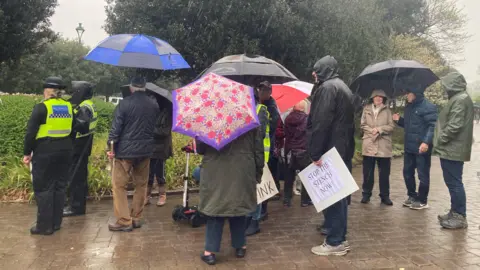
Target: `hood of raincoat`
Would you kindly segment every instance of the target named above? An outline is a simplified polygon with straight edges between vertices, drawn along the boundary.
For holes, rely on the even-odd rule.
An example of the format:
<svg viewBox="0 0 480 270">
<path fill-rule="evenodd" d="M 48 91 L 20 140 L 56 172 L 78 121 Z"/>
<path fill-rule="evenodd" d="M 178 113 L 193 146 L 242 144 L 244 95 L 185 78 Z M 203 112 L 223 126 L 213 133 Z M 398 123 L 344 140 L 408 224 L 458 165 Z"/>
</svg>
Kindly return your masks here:
<svg viewBox="0 0 480 270">
<path fill-rule="evenodd" d="M 467 88 L 467 84 L 465 79 L 463 75 L 457 72 L 451 72 L 441 79 L 441 82 L 449 97 L 450 98 L 457 94 L 458 93 L 465 92 Z"/>
<path fill-rule="evenodd" d="M 370 98 L 372 99 L 376 96 L 380 96 L 384 98 L 388 98 L 387 97 L 384 91 L 382 90 L 374 90 L 371 95 Z"/>
<path fill-rule="evenodd" d="M 415 94 L 416 97 L 414 101 L 413 100 L 413 104 L 419 103 L 423 101 L 425 97 L 424 92 L 426 90 L 419 88 L 411 88 L 406 90 L 407 93 L 411 93 Z"/>
<path fill-rule="evenodd" d="M 85 81 L 74 81 L 73 80 L 72 85 L 73 94 L 70 100 L 70 103 L 74 105 L 79 105 L 80 103 L 93 97 L 93 89 L 94 85 L 92 83 Z"/>
<path fill-rule="evenodd" d="M 379 96 L 383 98 L 383 103 L 386 104 L 387 98 L 386 93 L 382 90 L 374 90 L 371 95 L 370 98 L 370 103 L 373 103 L 373 98 L 377 96 Z"/>
<path fill-rule="evenodd" d="M 313 70 L 316 74 L 318 79 L 318 83 L 321 84 L 331 79 L 338 77 L 338 64 L 337 60 L 333 57 L 328 55 L 322 58 L 316 62 L 313 68 Z"/>
</svg>

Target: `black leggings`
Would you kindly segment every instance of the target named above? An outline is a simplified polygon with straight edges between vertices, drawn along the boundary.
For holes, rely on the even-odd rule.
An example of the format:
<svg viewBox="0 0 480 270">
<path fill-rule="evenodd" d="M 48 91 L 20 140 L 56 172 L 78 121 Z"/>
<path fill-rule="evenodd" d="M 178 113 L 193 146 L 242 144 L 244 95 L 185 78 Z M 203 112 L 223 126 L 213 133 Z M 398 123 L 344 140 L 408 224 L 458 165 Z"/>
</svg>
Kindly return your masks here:
<svg viewBox="0 0 480 270">
<path fill-rule="evenodd" d="M 150 159 L 150 169 L 149 173 L 148 186 L 153 186 L 155 175 L 157 178 L 157 182 L 160 186 L 165 184 L 165 161 L 161 159 Z"/>
<path fill-rule="evenodd" d="M 285 182 L 284 185 L 284 199 L 290 201 L 291 201 L 292 197 L 293 197 L 292 192 L 293 194 L 293 186 L 296 176 L 296 169 L 286 168 Z M 302 183 L 301 199 L 301 203 L 310 201 L 310 197 L 309 197 L 308 193 Z"/>
</svg>

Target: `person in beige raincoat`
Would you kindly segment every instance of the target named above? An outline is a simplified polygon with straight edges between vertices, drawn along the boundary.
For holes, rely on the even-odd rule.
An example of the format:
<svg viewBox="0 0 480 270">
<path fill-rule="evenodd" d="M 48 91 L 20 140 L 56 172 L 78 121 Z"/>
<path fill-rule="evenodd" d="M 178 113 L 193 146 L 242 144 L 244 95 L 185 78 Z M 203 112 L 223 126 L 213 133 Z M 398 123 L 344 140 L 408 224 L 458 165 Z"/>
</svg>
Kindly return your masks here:
<svg viewBox="0 0 480 270">
<path fill-rule="evenodd" d="M 392 135 L 395 125 L 392 119 L 392 114 L 387 104 L 387 96 L 383 90 L 373 90 L 370 101 L 364 108 L 361 120 L 361 128 L 363 132 L 363 142 L 362 146 L 363 164 L 363 195 L 361 203 L 369 203 L 374 183 L 374 178 L 375 164 L 377 163 L 379 171 L 379 184 L 381 203 L 390 206 L 393 204 L 389 196 L 390 185 L 389 181 L 392 152 Z"/>
</svg>

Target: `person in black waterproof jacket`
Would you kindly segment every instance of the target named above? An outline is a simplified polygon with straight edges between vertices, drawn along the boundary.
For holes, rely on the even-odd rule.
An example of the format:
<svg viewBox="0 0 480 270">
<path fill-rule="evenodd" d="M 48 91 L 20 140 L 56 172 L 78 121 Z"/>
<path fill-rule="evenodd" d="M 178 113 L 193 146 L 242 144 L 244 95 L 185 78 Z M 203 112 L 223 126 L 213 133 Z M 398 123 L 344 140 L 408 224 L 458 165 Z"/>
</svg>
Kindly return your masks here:
<svg viewBox="0 0 480 270">
<path fill-rule="evenodd" d="M 65 200 L 65 190 L 67 183 L 68 172 L 71 162 L 72 141 L 75 133 L 74 128 L 75 119 L 72 107 L 70 103 L 62 98 L 63 91 L 66 87 L 61 78 L 57 77 L 50 77 L 45 80 L 43 87 L 44 89 L 44 100 L 34 107 L 30 118 L 27 125 L 27 129 L 24 141 L 24 153 L 23 162 L 27 165 L 31 165 L 31 169 L 33 189 L 38 209 L 36 224 L 30 230 L 31 234 L 40 235 L 51 235 L 56 231 L 60 230 L 63 216 L 62 213 Z"/>
<path fill-rule="evenodd" d="M 347 85 L 339 78 L 338 69 L 338 64 L 334 57 L 330 56 L 325 56 L 314 64 L 314 71 L 312 74 L 315 79 L 315 84 L 312 92 L 311 101 L 312 99 L 311 108 L 307 124 L 307 149 L 311 159 L 317 166 L 321 166 L 320 158 L 328 151 L 332 148 L 335 147 L 349 169 L 354 152 L 354 118 L 355 110 L 353 100 L 353 94 Z M 324 244 L 312 248 L 312 253 L 323 256 L 332 255 L 345 255 L 350 248 L 349 244 L 346 240 L 347 224 L 347 211 L 348 205 L 347 198 L 341 200 L 324 210 L 325 224 L 328 224 L 328 232 Z"/>
<path fill-rule="evenodd" d="M 152 157 L 150 161 L 150 170 L 148 184 L 147 195 L 145 201 L 145 205 L 150 204 L 150 199 L 155 179 L 157 180 L 158 186 L 158 200 L 156 204 L 158 206 L 164 206 L 166 203 L 166 186 L 165 171 L 166 161 L 173 156 L 172 139 L 172 121 L 173 107 L 171 102 L 165 98 L 160 97 L 155 94 L 151 94 L 151 97 L 158 103 L 160 111 L 155 127 L 154 134 L 154 149 Z"/>
<path fill-rule="evenodd" d="M 134 228 L 140 228 L 143 223 L 143 212 L 149 174 L 149 166 L 154 147 L 154 130 L 157 119 L 160 112 L 157 102 L 153 99 L 149 97 L 145 91 L 146 82 L 144 78 L 140 77 L 136 77 L 131 82 L 130 87 L 131 95 L 121 101 L 116 107 L 108 140 L 109 145 L 113 142 L 115 148 L 106 154 L 113 160 L 114 165 L 112 169 L 112 182 L 114 213 L 117 220 L 114 224 L 109 224 L 109 231 L 130 231 Z M 133 210 L 129 210 L 126 187 L 131 175 L 135 185 L 135 191 L 131 206 Z"/>
<path fill-rule="evenodd" d="M 67 196 L 68 200 L 63 212 L 63 217 L 82 215 L 86 214 L 86 203 L 88 192 L 88 162 L 92 149 L 94 133 L 98 119 L 97 112 L 91 99 L 93 98 L 93 84 L 85 81 L 72 81 L 72 87 L 73 93 L 72 97 L 69 101 L 74 109 L 74 113 L 76 121 L 77 131 L 73 146 L 72 161 L 69 174 L 69 185 L 67 189 Z"/>
<path fill-rule="evenodd" d="M 428 197 L 430 182 L 431 154 L 434 133 L 437 116 L 437 107 L 424 98 L 424 89 L 407 89 L 407 105 L 404 112 L 404 118 L 398 114 L 394 114 L 393 119 L 399 126 L 404 128 L 404 164 L 403 173 L 408 197 L 402 205 L 414 210 L 419 210 L 428 208 Z M 419 181 L 418 193 L 416 188 L 415 169 L 417 170 Z"/>
<path fill-rule="evenodd" d="M 270 131 L 269 135 L 270 139 L 270 145 L 271 145 L 268 163 L 267 163 L 270 171 L 276 183 L 279 181 L 278 159 L 274 154 L 275 136 L 275 132 L 280 116 L 276 102 L 271 96 L 272 86 L 268 81 L 264 81 L 259 84 L 258 88 L 265 89 L 269 89 L 270 93 L 268 98 L 264 99 L 261 103 L 266 106 L 270 117 L 269 126 L 270 124 Z M 264 220 L 268 217 L 267 207 L 268 205 L 268 199 L 262 203 L 261 214 L 261 219 Z"/>
</svg>

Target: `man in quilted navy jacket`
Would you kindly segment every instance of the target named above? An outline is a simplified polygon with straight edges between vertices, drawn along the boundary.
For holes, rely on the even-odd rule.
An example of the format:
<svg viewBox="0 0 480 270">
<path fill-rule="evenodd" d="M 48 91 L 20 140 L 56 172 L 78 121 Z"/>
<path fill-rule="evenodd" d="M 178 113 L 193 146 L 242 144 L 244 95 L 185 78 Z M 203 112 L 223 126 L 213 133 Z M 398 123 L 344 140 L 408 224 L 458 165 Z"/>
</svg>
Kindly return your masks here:
<svg viewBox="0 0 480 270">
<path fill-rule="evenodd" d="M 403 173 L 408 197 L 403 205 L 414 210 L 419 210 L 428 208 L 428 197 L 430 182 L 431 152 L 435 125 L 437 118 L 437 110 L 436 106 L 424 98 L 424 90 L 418 89 L 407 90 L 407 105 L 405 109 L 403 118 L 397 114 L 393 115 L 393 119 L 400 127 L 404 128 L 405 133 L 404 142 L 404 164 Z M 419 180 L 419 187 L 417 192 L 416 187 L 415 170 L 416 168 Z"/>
</svg>

